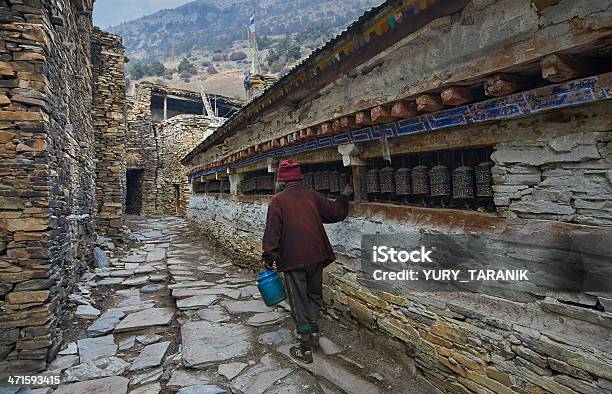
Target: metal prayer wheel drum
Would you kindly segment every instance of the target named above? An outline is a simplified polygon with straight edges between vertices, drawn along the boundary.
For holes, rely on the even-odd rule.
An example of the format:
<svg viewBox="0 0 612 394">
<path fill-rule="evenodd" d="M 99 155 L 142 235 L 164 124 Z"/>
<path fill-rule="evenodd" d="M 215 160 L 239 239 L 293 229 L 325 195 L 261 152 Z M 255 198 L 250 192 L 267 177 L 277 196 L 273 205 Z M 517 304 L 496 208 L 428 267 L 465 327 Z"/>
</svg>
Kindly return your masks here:
<svg viewBox="0 0 612 394">
<path fill-rule="evenodd" d="M 253 182 L 251 181 L 254 179 L 245 179 L 247 180 L 243 180 L 241 183 L 242 192 L 245 193 L 252 191 L 252 186 Z"/>
<path fill-rule="evenodd" d="M 412 193 L 411 186 L 411 169 L 402 167 L 398 169 L 395 173 L 395 188 L 396 186 L 395 194 L 399 196 L 403 196 L 408 195 Z"/>
<path fill-rule="evenodd" d="M 350 184 L 350 175 L 344 172 L 338 176 L 339 190 L 340 191 L 344 191 L 345 187 Z"/>
<path fill-rule="evenodd" d="M 367 170 L 366 179 L 366 191 L 368 194 L 373 193 L 380 193 L 380 171 L 377 169 L 372 169 L 368 171 Z"/>
<path fill-rule="evenodd" d="M 311 188 L 315 187 L 314 186 L 314 176 L 312 172 L 308 172 L 304 174 L 304 181 L 303 179 L 304 186 Z"/>
<path fill-rule="evenodd" d="M 329 188 L 329 174 L 322 171 L 318 172 L 314 172 L 314 189 L 318 191 L 328 190 Z"/>
<path fill-rule="evenodd" d="M 329 189 L 330 193 L 338 193 L 340 192 L 339 179 L 339 172 L 337 171 L 331 171 L 329 174 Z"/>
<path fill-rule="evenodd" d="M 471 199 L 475 197 L 474 184 L 474 168 L 467 166 L 462 166 L 455 169 L 453 173 L 453 198 L 460 199 Z"/>
<path fill-rule="evenodd" d="M 449 168 L 443 165 L 438 165 L 433 167 L 430 171 L 430 196 L 451 196 L 451 176 Z"/>
<path fill-rule="evenodd" d="M 330 171 L 323 171 L 321 175 L 321 189 L 324 190 L 329 190 L 330 188 Z"/>
<path fill-rule="evenodd" d="M 491 169 L 494 163 L 487 161 L 479 164 L 475 169 L 476 197 L 493 197 L 492 182 L 492 178 Z"/>
<path fill-rule="evenodd" d="M 417 195 L 430 194 L 429 171 L 428 167 L 421 165 L 412 168 L 412 190 L 413 194 Z"/>
<path fill-rule="evenodd" d="M 380 170 L 379 176 L 380 192 L 383 193 L 395 193 L 395 170 L 391 167 L 385 167 Z"/>
<path fill-rule="evenodd" d="M 259 190 L 274 190 L 274 180 L 273 176 L 262 176 L 257 178 L 256 179 L 256 189 Z"/>
</svg>

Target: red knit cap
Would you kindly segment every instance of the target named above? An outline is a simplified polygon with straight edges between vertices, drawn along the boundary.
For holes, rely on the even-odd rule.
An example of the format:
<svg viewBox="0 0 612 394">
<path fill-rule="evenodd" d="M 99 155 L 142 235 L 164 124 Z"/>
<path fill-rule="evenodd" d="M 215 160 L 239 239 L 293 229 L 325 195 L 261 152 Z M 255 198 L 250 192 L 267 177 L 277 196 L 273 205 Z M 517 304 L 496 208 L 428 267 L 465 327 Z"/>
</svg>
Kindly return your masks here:
<svg viewBox="0 0 612 394">
<path fill-rule="evenodd" d="M 295 162 L 292 160 L 284 160 L 278 165 L 277 176 L 277 181 L 279 182 L 302 181 L 303 179 L 299 163 Z"/>
</svg>

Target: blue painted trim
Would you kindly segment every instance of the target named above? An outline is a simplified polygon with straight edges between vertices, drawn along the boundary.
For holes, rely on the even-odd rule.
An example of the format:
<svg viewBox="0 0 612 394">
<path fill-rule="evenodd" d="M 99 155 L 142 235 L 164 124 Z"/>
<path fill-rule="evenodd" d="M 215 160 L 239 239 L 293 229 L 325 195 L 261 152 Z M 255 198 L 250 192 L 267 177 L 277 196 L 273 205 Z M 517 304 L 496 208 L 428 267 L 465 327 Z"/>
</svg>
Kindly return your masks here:
<svg viewBox="0 0 612 394">
<path fill-rule="evenodd" d="M 612 87 L 604 86 L 598 86 L 600 76 L 594 76 L 586 78 L 536 89 L 503 97 L 497 98 L 422 115 L 409 119 L 400 120 L 386 124 L 359 129 L 329 137 L 325 137 L 294 146 L 262 153 L 232 165 L 232 167 L 240 167 L 272 157 L 280 157 L 307 151 L 356 142 L 370 141 L 379 139 L 381 130 L 384 129 L 389 139 L 414 133 L 419 133 L 498 120 L 507 120 L 536 113 L 578 105 L 612 98 Z M 193 178 L 209 175 L 220 171 L 224 171 L 229 167 L 225 166 L 194 174 L 189 177 L 190 182 Z"/>
</svg>

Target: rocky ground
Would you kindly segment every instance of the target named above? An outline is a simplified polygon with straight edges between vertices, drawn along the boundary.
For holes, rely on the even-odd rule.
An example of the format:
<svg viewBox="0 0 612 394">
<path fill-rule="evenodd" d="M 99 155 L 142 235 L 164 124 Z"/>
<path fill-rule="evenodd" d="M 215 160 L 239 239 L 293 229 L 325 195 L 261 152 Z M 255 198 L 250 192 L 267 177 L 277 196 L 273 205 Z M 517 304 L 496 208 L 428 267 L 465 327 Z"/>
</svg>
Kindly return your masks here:
<svg viewBox="0 0 612 394">
<path fill-rule="evenodd" d="M 342 325 L 330 319 L 323 319 L 321 349 L 314 354 L 315 362 L 309 365 L 298 364 L 288 356 L 288 349 L 295 340 L 287 303 L 268 309 L 260 298 L 253 273 L 239 270 L 225 257 L 192 230 L 184 220 L 173 218 L 144 219 L 132 218 L 129 224 L 141 244 L 120 258 L 110 259 L 110 266 L 85 275 L 71 299 L 75 307 L 73 328 L 66 331 L 65 344 L 47 372 L 61 375 L 62 383 L 58 388 L 10 389 L 9 393 L 127 393 L 150 394 L 175 392 L 182 393 L 366 393 L 389 392 L 432 393 L 436 391 L 423 380 L 411 376 L 405 366 L 362 343 L 355 328 Z"/>
</svg>

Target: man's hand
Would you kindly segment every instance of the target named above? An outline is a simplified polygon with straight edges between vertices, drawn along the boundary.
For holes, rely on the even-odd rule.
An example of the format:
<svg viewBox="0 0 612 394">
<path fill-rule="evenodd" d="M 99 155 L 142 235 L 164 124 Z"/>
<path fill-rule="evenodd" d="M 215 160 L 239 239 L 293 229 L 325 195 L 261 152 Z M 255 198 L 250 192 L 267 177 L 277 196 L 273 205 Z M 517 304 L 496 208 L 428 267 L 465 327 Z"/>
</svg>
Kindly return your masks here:
<svg viewBox="0 0 612 394">
<path fill-rule="evenodd" d="M 264 265 L 266 269 L 271 270 L 275 270 L 276 268 L 275 262 L 273 262 L 269 263 L 264 261 Z"/>
<path fill-rule="evenodd" d="M 346 185 L 342 193 L 342 194 L 348 198 L 349 198 L 354 194 L 352 185 L 350 183 Z"/>
</svg>

